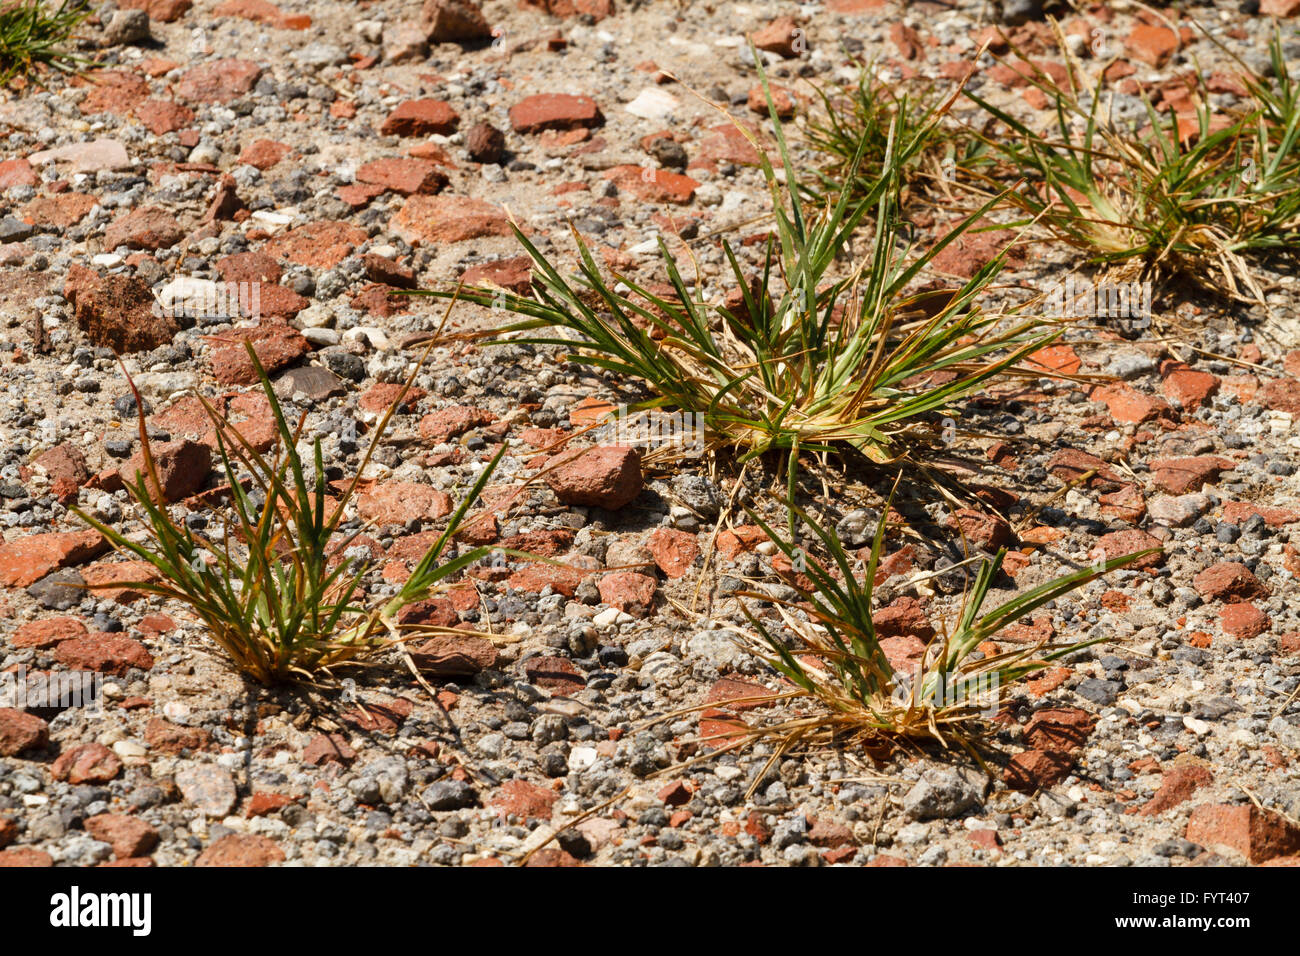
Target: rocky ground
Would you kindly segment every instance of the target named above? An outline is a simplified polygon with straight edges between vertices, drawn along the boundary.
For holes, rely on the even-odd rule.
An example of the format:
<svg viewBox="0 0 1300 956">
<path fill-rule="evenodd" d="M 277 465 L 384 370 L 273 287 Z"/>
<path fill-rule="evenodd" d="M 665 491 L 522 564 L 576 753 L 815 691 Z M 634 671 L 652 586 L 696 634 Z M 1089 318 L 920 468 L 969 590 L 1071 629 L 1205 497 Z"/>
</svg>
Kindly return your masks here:
<svg viewBox="0 0 1300 956">
<path fill-rule="evenodd" d="M 712 235 L 763 236 L 767 201 L 753 148 L 707 98 L 761 132 L 771 127 L 750 105 L 757 78 L 742 35 L 764 29 L 770 73 L 804 108 L 812 81 L 854 78 L 851 56 L 873 59 L 892 77 L 958 78 L 998 22 L 1031 53 L 1059 61 L 1033 5 L 842 0 L 705 4 L 647 0 L 489 0 L 479 20 L 460 4 L 294 0 L 109 0 L 85 29 L 101 63 L 90 75 L 0 93 L 0 671 L 105 673 L 103 711 L 0 708 L 0 865 L 515 864 L 612 865 L 1179 865 L 1300 861 L 1298 612 L 1300 349 L 1294 276 L 1263 271 L 1270 309 L 1226 306 L 1193 294 L 1161 296 L 1151 330 L 1080 326 L 1036 358 L 1044 368 L 1091 381 L 1032 380 L 994 388 L 964 409 L 954 469 L 985 503 L 951 515 L 921 487 L 903 509 L 913 521 L 889 539 L 880 628 L 906 660 L 958 605 L 961 580 L 932 574 L 974 548 L 1012 547 L 996 601 L 1087 561 L 1160 542 L 1165 555 L 1074 594 L 1003 634 L 1007 641 L 1108 637 L 1012 692 L 988 778 L 956 756 L 818 750 L 779 759 L 763 744 L 666 774 L 748 706 L 728 703 L 780 682 L 734 639 L 741 582 L 789 593 L 741 504 L 770 508 L 764 476 L 695 459 L 641 469 L 630 451 L 609 449 L 516 494 L 559 441 L 632 393 L 547 349 L 443 342 L 368 470 L 355 521 L 367 526 L 350 555 L 372 559 L 371 597 L 392 593 L 492 453 L 509 448 L 485 500 L 501 545 L 559 558 L 563 565 L 500 560 L 415 610 L 424 620 L 492 632 L 497 640 L 444 638 L 416 650 L 437 683 L 435 701 L 394 661 L 320 693 L 245 685 L 184 611 L 131 591 L 78 589 L 140 576 L 67 510 L 75 504 L 128 531 L 139 526 L 120 480 L 138 454 L 133 403 L 115 351 L 140 387 L 177 513 L 207 520 L 213 435 L 193 393 L 212 396 L 253 441 L 270 441 L 271 424 L 240 342 L 251 339 L 285 399 L 323 440 L 331 479 L 352 476 L 367 436 L 444 307 L 391 292 L 467 280 L 526 290 L 530 270 L 507 226 L 512 215 L 544 251 L 571 262 L 570 220 L 609 266 L 655 282 L 655 236 L 692 243 L 708 295 L 722 297 L 728 270 Z M 1144 90 L 1167 110 L 1186 107 L 1186 73 L 1231 66 L 1188 17 L 1257 67 L 1276 15 L 1295 61 L 1294 0 L 1173 7 L 1115 3 L 1061 12 L 1073 48 L 1132 104 Z M 818 504 L 860 548 L 889 477 L 858 470 Z M 151 304 L 200 301 L 218 281 L 259 283 L 257 324 L 227 314 L 175 319 Z M 985 53 L 970 81 L 987 97 L 1046 122 L 1035 92 Z M 1075 260 L 1045 243 L 1013 257 L 1007 286 L 1042 291 Z M 943 255 L 941 272 L 966 275 L 993 253 L 999 233 L 981 233 Z M 500 321 L 486 308 L 457 306 L 450 329 Z M 1227 79 L 1211 87 L 1223 108 L 1236 99 Z"/>
</svg>

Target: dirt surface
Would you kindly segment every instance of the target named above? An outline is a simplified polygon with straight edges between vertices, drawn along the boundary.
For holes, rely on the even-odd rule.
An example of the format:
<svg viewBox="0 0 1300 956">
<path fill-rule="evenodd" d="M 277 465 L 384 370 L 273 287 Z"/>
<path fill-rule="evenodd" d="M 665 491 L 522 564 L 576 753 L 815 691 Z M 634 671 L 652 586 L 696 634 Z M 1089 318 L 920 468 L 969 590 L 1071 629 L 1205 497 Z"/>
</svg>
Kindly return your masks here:
<svg viewBox="0 0 1300 956">
<path fill-rule="evenodd" d="M 509 450 L 485 497 L 500 544 L 558 558 L 562 566 L 507 560 L 474 569 L 422 613 L 495 636 L 439 639 L 433 700 L 394 658 L 320 691 L 246 685 L 184 609 L 128 591 L 87 593 L 71 585 L 132 578 L 67 509 L 75 504 L 122 529 L 137 530 L 136 509 L 114 479 L 138 448 L 133 403 L 114 349 L 145 395 L 153 439 L 175 449 L 176 515 L 209 513 L 194 494 L 223 480 L 192 447 L 212 440 L 194 392 L 222 400 L 246 435 L 271 428 L 235 333 L 249 326 L 284 398 L 323 442 L 331 478 L 353 475 L 371 427 L 446 307 L 392 290 L 485 281 L 526 289 L 529 272 L 509 219 L 565 268 L 574 262 L 573 224 L 607 267 L 659 282 L 655 238 L 662 235 L 713 301 L 729 291 L 723 234 L 755 265 L 770 197 L 734 117 L 768 140 L 772 124 L 748 105 L 758 78 L 742 37 L 794 16 L 791 55 L 765 54 L 773 81 L 794 94 L 796 155 L 811 86 L 856 78 L 855 59 L 873 61 L 894 82 L 921 75 L 949 82 L 973 62 L 972 89 L 1045 125 L 1051 115 L 987 53 L 974 60 L 989 26 L 1000 24 L 1033 56 L 1060 61 L 1043 21 L 983 4 L 827 0 L 823 3 L 485 2 L 481 24 L 443 4 L 302 2 L 141 0 L 152 39 L 121 42 L 134 18 L 106 3 L 84 31 L 103 62 L 92 74 L 0 96 L 0 672 L 103 672 L 104 708 L 0 708 L 0 863 L 19 865 L 514 865 L 608 865 L 1179 865 L 1294 862 L 1298 857 L 1300 495 L 1296 473 L 1300 362 L 1294 275 L 1262 269 L 1269 309 L 1160 289 L 1150 329 L 1080 323 L 1038 360 L 1079 380 L 1028 379 L 992 388 L 962 409 L 945 469 L 977 494 L 961 513 L 925 483 L 906 490 L 881 592 L 904 656 L 959 608 L 962 573 L 931 574 L 1003 541 L 1012 546 L 994 603 L 1094 558 L 1159 542 L 1164 557 L 1085 588 L 1005 632 L 1006 643 L 1107 637 L 1010 692 L 987 775 L 961 754 L 813 750 L 772 758 L 766 743 L 672 771 L 755 710 L 727 702 L 783 685 L 760 658 L 734 593 L 745 586 L 791 596 L 741 506 L 771 511 L 777 474 L 703 459 L 643 465 L 634 482 L 619 455 L 591 456 L 578 493 L 529 480 L 560 441 L 638 389 L 571 363 L 555 349 L 444 340 L 416 379 L 420 390 L 370 464 L 353 529 L 366 525 L 349 556 L 371 560 L 370 597 L 393 594 L 457 500 L 504 441 Z M 1059 15 L 1086 72 L 1107 66 L 1122 104 L 1146 94 L 1178 111 L 1188 71 L 1229 72 L 1234 64 L 1190 20 L 1256 67 L 1276 21 L 1292 61 L 1300 57 L 1290 0 L 1186 8 L 1111 3 Z M 854 466 L 808 482 L 809 501 L 862 548 L 893 473 Z M 1079 261 L 1068 250 L 1024 236 L 1000 297 L 1044 292 Z M 221 314 L 173 318 L 150 303 L 200 298 L 219 281 L 257 283 L 257 319 Z M 952 275 L 978 268 L 1000 245 L 974 236 L 940 263 Z M 946 204 L 914 213 L 920 242 L 941 235 L 952 210 Z M 444 332 L 502 322 L 487 308 L 457 305 Z M 1227 82 L 1214 86 L 1216 109 L 1236 101 Z"/>
</svg>

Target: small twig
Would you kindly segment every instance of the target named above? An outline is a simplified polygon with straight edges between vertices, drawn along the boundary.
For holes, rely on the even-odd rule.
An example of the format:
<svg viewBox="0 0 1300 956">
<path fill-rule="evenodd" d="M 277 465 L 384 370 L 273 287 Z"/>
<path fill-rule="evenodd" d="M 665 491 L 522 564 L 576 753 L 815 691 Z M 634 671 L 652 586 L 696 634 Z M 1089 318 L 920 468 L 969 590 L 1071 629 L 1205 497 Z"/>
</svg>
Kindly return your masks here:
<svg viewBox="0 0 1300 956">
<path fill-rule="evenodd" d="M 43 320 L 41 315 L 37 312 L 32 321 L 31 335 L 32 345 L 32 350 L 34 354 L 42 355 L 47 353 L 49 349 L 49 341 L 44 326 Z"/>
<path fill-rule="evenodd" d="M 1296 688 L 1275 712 L 1273 716 L 1273 720 L 1281 716 L 1300 695 L 1300 683 Z"/>
<path fill-rule="evenodd" d="M 630 784 L 626 789 L 605 802 L 584 812 L 565 825 L 557 829 L 544 841 L 526 853 L 516 865 L 520 867 L 524 867 L 534 854 L 548 845 L 562 833 L 628 796 L 633 788 Z"/>
<path fill-rule="evenodd" d="M 744 474 L 749 464 L 748 460 L 742 465 L 739 473 L 736 477 L 726 505 L 720 512 L 705 550 L 701 571 L 698 577 L 690 605 L 690 612 L 695 612 L 705 575 L 709 573 L 711 560 L 715 549 L 717 539 L 727 518 L 734 506 L 738 492 L 743 485 Z"/>
<path fill-rule="evenodd" d="M 872 837 L 871 842 L 875 846 L 878 834 L 889 805 L 890 796 L 887 792 L 881 802 L 881 809 L 872 832 Z"/>
</svg>

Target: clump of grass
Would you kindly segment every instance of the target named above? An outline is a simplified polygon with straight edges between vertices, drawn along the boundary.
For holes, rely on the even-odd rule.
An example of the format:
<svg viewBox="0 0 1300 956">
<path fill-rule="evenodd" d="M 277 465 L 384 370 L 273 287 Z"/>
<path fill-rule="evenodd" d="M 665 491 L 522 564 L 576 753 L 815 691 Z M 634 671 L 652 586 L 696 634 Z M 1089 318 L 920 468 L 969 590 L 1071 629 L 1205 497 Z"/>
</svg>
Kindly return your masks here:
<svg viewBox="0 0 1300 956">
<path fill-rule="evenodd" d="M 976 652 L 984 641 L 996 640 L 998 632 L 1044 605 L 1096 579 L 1158 550 L 1153 549 L 1106 560 L 1035 587 L 989 611 L 984 609 L 1006 553 L 1002 548 L 991 560 L 983 559 L 972 575 L 956 627 L 932 640 L 915 674 L 896 672 L 883 650 L 872 620 L 874 581 L 883 550 L 888 506 L 882 512 L 864 573 L 855 574 L 854 563 L 834 530 L 823 527 L 803 510 L 791 504 L 792 521 L 825 553 L 826 565 L 817 562 L 795 539 L 783 537 L 751 512 L 751 517 L 804 577 L 791 580 L 799 600 L 787 601 L 749 591 L 736 596 L 772 603 L 797 644 L 793 649 L 746 605 L 745 612 L 770 654 L 766 661 L 793 685 L 791 692 L 753 700 L 758 703 L 805 698 L 818 704 L 813 714 L 727 732 L 732 740 L 719 749 L 742 747 L 764 737 L 780 741 L 775 758 L 800 743 L 839 741 L 881 751 L 903 743 L 958 745 L 977 758 L 989 722 L 1014 684 L 1063 656 L 1104 640 L 1100 638 L 1071 643 L 1039 643 L 991 656 Z"/>
<path fill-rule="evenodd" d="M 276 423 L 278 443 L 270 458 L 257 451 L 207 400 L 200 397 L 216 428 L 219 455 L 228 486 L 232 521 L 224 525 L 221 538 L 208 537 L 172 517 L 165 502 L 141 410 L 138 423 L 145 468 L 127 488 L 143 515 L 145 539 L 137 540 L 75 509 L 76 514 L 106 537 L 115 549 L 150 563 L 160 579 L 129 584 L 133 589 L 181 602 L 190 609 L 240 673 L 262 684 L 319 681 L 343 666 L 356 664 L 401 641 L 396 616 L 405 605 L 422 599 L 461 569 L 489 555 L 492 549 L 478 546 L 448 557 L 448 547 L 498 464 L 505 447 L 487 466 L 397 594 L 381 604 L 366 604 L 362 586 L 368 567 L 344 555 L 359 532 L 345 533 L 341 528 L 346 507 L 393 414 L 409 388 L 415 372 L 378 424 L 353 480 L 327 510 L 328 489 L 320 439 L 314 441 L 311 476 L 298 449 L 307 413 L 292 427 L 252 347 L 247 346 Z M 144 406 L 132 383 L 138 410 Z"/>
<path fill-rule="evenodd" d="M 822 106 L 810 120 L 805 136 L 807 144 L 823 156 L 826 164 L 816 172 L 819 182 L 811 191 L 834 195 L 845 189 L 860 197 L 869 194 L 874 184 L 886 176 L 890 166 L 891 139 L 915 144 L 907 160 L 897 165 L 904 183 L 927 191 L 939 180 L 955 181 L 960 170 L 970 161 L 975 141 L 941 123 L 950 106 L 948 99 L 932 82 L 916 86 L 914 95 L 899 91 L 897 85 L 883 80 L 873 63 L 861 66 L 856 83 L 814 87 Z"/>
<path fill-rule="evenodd" d="M 81 60 L 65 48 L 74 30 L 86 19 L 90 11 L 87 5 L 64 0 L 52 13 L 41 0 L 9 0 L 0 4 L 0 83 L 6 83 L 15 76 L 28 73 L 40 65 L 71 72 L 76 69 Z"/>
<path fill-rule="evenodd" d="M 1009 327 L 975 302 L 1002 266 L 999 257 L 961 286 L 922 296 L 909 293 L 907 288 L 934 256 L 986 211 L 987 205 L 923 254 L 899 245 L 898 190 L 902 167 L 924 146 L 924 132 L 909 132 L 895 119 L 881 177 L 860 197 L 847 188 L 820 204 L 807 203 L 769 93 L 768 102 L 784 169 L 781 177 L 764 155 L 761 165 L 771 191 L 775 225 L 755 276 L 747 274 L 730 243 L 722 242 L 734 296 L 731 306 L 706 302 L 702 285 L 688 286 L 665 242 L 658 243 L 663 274 L 674 293 L 660 296 L 625 275 L 607 279 L 574 229 L 580 261 L 577 276 L 568 276 L 516 227 L 514 232 L 534 263 L 536 299 L 483 289 L 431 294 L 460 297 L 529 317 L 497 332 L 527 334 L 519 341 L 569 348 L 573 360 L 638 380 L 656 395 L 637 408 L 670 407 L 697 416 L 707 448 L 733 450 L 745 458 L 777 450 L 795 460 L 799 449 L 826 450 L 850 444 L 876 462 L 892 462 L 939 433 L 930 418 L 981 387 L 1049 338 L 1030 320 Z M 877 210 L 870 255 L 835 278 L 837 262 L 869 210 Z M 536 336 L 543 329 L 564 329 L 577 337 Z"/>
<path fill-rule="evenodd" d="M 1145 98 L 1144 124 L 1114 119 L 1101 79 L 1086 91 L 1072 62 L 1063 90 L 1015 50 L 1031 83 L 1049 97 L 1055 109 L 1055 123 L 1048 132 L 1040 132 L 969 91 L 965 94 L 1006 127 L 1005 134 L 975 133 L 1026 185 L 1010 194 L 1011 200 L 1055 237 L 1087 253 L 1091 263 L 1108 269 L 1114 278 L 1179 275 L 1213 291 L 1262 302 L 1263 295 L 1247 260 L 1252 254 L 1294 249 L 1300 240 L 1300 102 L 1286 66 L 1278 34 L 1269 46 L 1277 86 L 1258 76 L 1246 75 L 1250 104 L 1216 125 L 1204 91 L 1192 135 L 1180 129 L 1177 116 L 1159 114 Z"/>
</svg>

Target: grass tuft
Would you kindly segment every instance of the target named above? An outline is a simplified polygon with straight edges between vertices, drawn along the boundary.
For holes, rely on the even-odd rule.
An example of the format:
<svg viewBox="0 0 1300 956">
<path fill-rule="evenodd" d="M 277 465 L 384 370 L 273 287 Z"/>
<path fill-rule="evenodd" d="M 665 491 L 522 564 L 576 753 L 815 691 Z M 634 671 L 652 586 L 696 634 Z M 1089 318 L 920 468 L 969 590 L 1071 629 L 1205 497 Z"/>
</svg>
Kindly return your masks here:
<svg viewBox="0 0 1300 956">
<path fill-rule="evenodd" d="M 1287 69 L 1278 33 L 1269 48 L 1275 78 L 1269 80 L 1244 70 L 1248 106 L 1230 115 L 1213 113 L 1202 84 L 1195 121 L 1158 113 L 1145 96 L 1143 115 L 1125 120 L 1115 117 L 1101 77 L 1092 89 L 1084 88 L 1076 66 L 1071 61 L 1066 88 L 1061 88 L 1016 50 L 1023 74 L 1052 101 L 1056 122 L 1042 133 L 969 91 L 965 94 L 1006 128 L 995 134 L 972 131 L 1026 185 L 1010 194 L 1011 201 L 1057 238 L 1088 254 L 1090 263 L 1106 268 L 1114 278 L 1181 276 L 1212 291 L 1261 302 L 1264 295 L 1252 272 L 1249 257 L 1268 252 L 1293 251 L 1300 240 L 1300 97 Z"/>
<path fill-rule="evenodd" d="M 992 201 L 922 254 L 901 245 L 898 197 L 903 167 L 923 149 L 938 112 L 919 131 L 894 118 L 880 176 L 861 196 L 848 188 L 821 202 L 808 203 L 768 92 L 768 100 L 783 169 L 779 173 L 764 155 L 761 165 L 771 191 L 774 226 L 753 273 L 748 272 L 731 244 L 723 240 L 730 300 L 707 302 L 701 283 L 688 284 L 666 242 L 659 241 L 660 263 L 672 294 L 657 294 L 624 275 L 607 280 L 577 230 L 578 272 L 568 276 L 515 226 L 516 236 L 534 262 L 536 299 L 486 289 L 440 292 L 529 317 L 496 331 L 526 334 L 520 341 L 569 348 L 573 360 L 643 382 L 656 396 L 637 408 L 671 407 L 698 417 L 707 448 L 736 450 L 744 459 L 770 451 L 827 450 L 840 444 L 853 446 L 877 463 L 895 461 L 938 435 L 931 419 L 1006 370 L 1051 337 L 1029 320 L 1010 327 L 981 310 L 976 300 L 1002 267 L 999 257 L 962 285 L 918 296 L 907 289 L 933 257 L 982 216 Z M 844 274 L 840 260 L 870 209 L 877 212 L 869 254 Z M 564 329 L 575 336 L 536 335 L 547 329 Z M 870 145 L 862 142 L 855 153 L 855 169 Z"/>
<path fill-rule="evenodd" d="M 856 196 L 867 196 L 876 182 L 885 177 L 893 164 L 890 154 L 892 140 L 914 144 L 906 160 L 896 165 L 904 186 L 916 186 L 927 193 L 937 180 L 954 181 L 978 145 L 958 129 L 950 129 L 941 122 L 948 110 L 947 99 L 933 82 L 915 86 L 916 93 L 898 92 L 898 85 L 882 79 L 874 63 L 862 65 L 855 83 L 813 87 L 820 101 L 820 112 L 810 119 L 805 138 L 808 145 L 823 156 L 824 164 L 817 172 L 818 184 L 810 189 L 810 193 L 836 195 L 847 188 Z"/>
<path fill-rule="evenodd" d="M 67 51 L 66 45 L 73 32 L 91 12 L 87 4 L 64 1 L 52 13 L 41 0 L 9 0 L 0 4 L 0 83 L 6 83 L 15 76 L 28 73 L 41 65 L 69 72 L 74 71 L 82 60 Z"/>
<path fill-rule="evenodd" d="M 857 743 L 874 752 L 904 743 L 962 747 L 978 759 L 978 746 L 1010 687 L 1059 658 L 1105 639 L 1098 638 L 1072 643 L 1039 643 L 987 657 L 979 645 L 995 639 L 999 631 L 1044 605 L 1104 575 L 1154 552 L 1149 550 L 1102 561 L 1029 590 L 989 611 L 984 609 L 1006 553 L 1003 549 L 974 569 L 956 626 L 932 640 L 915 675 L 896 671 L 883 649 L 872 620 L 874 581 L 883 552 L 888 506 L 882 512 L 865 570 L 859 574 L 838 535 L 792 504 L 792 521 L 824 556 L 824 564 L 813 558 L 795 539 L 781 536 L 754 513 L 749 514 L 802 576 L 789 580 L 799 597 L 789 602 L 754 592 L 740 592 L 738 597 L 772 603 L 794 641 L 793 648 L 746 605 L 745 613 L 770 654 L 766 661 L 792 684 L 790 692 L 754 701 L 809 700 L 820 706 L 808 715 L 727 732 L 727 750 L 765 738 L 779 740 L 778 756 L 801 742 Z"/>
<path fill-rule="evenodd" d="M 262 684 L 311 683 L 332 676 L 336 668 L 356 664 L 402 641 L 395 618 L 405 605 L 420 600 L 461 569 L 490 555 L 491 548 L 477 547 L 449 556 L 448 547 L 495 469 L 505 446 L 485 469 L 396 596 L 378 605 L 365 602 L 363 580 L 369 568 L 344 555 L 358 533 L 341 530 L 345 509 L 394 412 L 410 387 L 415 371 L 380 422 L 352 481 L 330 508 L 320 439 L 314 442 L 310 469 L 298 449 L 306 414 L 292 428 L 256 354 L 247 346 L 276 423 L 278 442 L 273 456 L 260 454 L 207 400 L 201 399 L 216 428 L 219 455 L 228 486 L 230 510 L 220 538 L 206 536 L 171 515 L 164 500 L 142 410 L 138 413 L 145 468 L 127 488 L 144 517 L 144 537 L 128 536 L 74 508 L 76 514 L 106 537 L 115 549 L 151 564 L 160 580 L 129 583 L 131 588 L 186 604 L 240 673 Z M 144 405 L 132 382 L 138 410 Z"/>
</svg>

